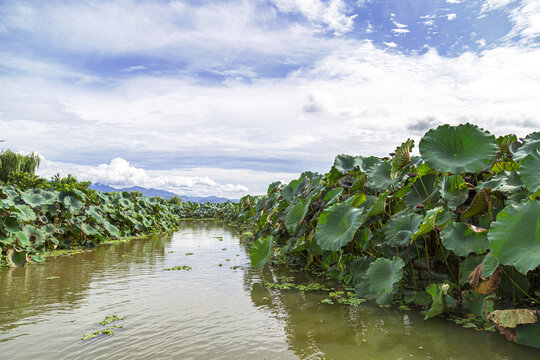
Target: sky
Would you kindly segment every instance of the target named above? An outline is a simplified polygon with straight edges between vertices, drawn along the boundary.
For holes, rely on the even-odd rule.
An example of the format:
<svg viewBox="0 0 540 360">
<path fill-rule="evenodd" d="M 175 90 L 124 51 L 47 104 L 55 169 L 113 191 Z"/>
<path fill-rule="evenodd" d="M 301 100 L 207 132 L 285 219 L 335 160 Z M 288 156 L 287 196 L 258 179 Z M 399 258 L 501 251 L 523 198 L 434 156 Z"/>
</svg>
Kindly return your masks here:
<svg viewBox="0 0 540 360">
<path fill-rule="evenodd" d="M 0 1 L 0 136 L 2 148 L 24 153 L 37 152 L 43 158 L 38 174 L 48 179 L 57 173 L 116 187 L 140 186 L 164 189 L 182 195 L 240 197 L 246 194 L 262 194 L 273 180 L 290 181 L 306 170 L 328 172 L 337 154 L 386 156 L 409 137 L 417 142 L 427 130 L 442 124 L 474 123 L 496 135 L 512 133 L 522 136 L 540 129 L 540 0 L 327 0 L 133 1 Z"/>
</svg>

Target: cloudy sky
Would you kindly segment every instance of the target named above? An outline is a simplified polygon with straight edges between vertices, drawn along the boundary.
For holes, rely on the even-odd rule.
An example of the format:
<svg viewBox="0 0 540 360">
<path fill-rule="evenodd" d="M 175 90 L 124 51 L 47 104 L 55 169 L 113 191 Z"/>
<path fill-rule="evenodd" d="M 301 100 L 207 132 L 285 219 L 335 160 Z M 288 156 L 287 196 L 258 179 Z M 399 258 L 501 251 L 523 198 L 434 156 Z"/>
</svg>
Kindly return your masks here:
<svg viewBox="0 0 540 360">
<path fill-rule="evenodd" d="M 409 137 L 418 140 L 431 126 L 472 122 L 498 135 L 513 133 L 523 136 L 540 128 L 540 0 L 332 0 L 128 1 L 0 1 L 0 136 L 3 147 L 22 152 L 38 152 L 44 159 L 38 174 L 47 177 L 59 173 L 119 187 L 137 185 L 164 189 L 187 195 L 218 195 L 232 198 L 264 192 L 269 182 L 296 178 L 304 170 L 327 172 L 338 153 L 384 156 Z"/>
</svg>

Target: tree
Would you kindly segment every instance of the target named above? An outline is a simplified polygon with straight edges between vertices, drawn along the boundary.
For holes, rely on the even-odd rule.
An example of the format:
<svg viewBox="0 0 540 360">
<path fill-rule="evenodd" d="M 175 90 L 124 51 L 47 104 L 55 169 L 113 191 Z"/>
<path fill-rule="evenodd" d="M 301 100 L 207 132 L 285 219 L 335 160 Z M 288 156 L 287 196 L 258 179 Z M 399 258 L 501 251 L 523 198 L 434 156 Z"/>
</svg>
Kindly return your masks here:
<svg viewBox="0 0 540 360">
<path fill-rule="evenodd" d="M 2 150 L 0 153 L 0 182 L 7 183 L 9 179 L 9 175 L 13 173 L 18 173 L 20 172 L 29 174 L 34 175 L 40 163 L 40 159 L 39 156 L 33 153 L 27 155 L 23 155 L 15 153 L 8 149 L 9 150 Z"/>
</svg>

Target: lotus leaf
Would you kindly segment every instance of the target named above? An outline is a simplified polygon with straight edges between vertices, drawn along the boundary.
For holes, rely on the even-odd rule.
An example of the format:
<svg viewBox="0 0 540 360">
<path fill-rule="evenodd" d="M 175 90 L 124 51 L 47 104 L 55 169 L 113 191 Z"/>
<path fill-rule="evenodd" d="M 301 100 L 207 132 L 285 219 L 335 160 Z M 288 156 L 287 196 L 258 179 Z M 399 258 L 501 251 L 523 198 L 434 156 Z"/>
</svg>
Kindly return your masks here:
<svg viewBox="0 0 540 360">
<path fill-rule="evenodd" d="M 36 215 L 34 211 L 27 205 L 15 205 L 12 209 L 12 213 L 21 221 L 32 221 L 36 220 Z"/>
<path fill-rule="evenodd" d="M 535 311 L 527 309 L 511 309 L 509 310 L 496 310 L 491 313 L 487 318 L 492 321 L 496 324 L 502 327 L 507 328 L 515 328 L 521 324 L 529 324 L 536 323 L 538 319 Z"/>
<path fill-rule="evenodd" d="M 45 262 L 45 258 L 38 254 L 39 255 L 36 255 L 32 256 L 31 260 L 34 262 L 41 263 Z"/>
<path fill-rule="evenodd" d="M 516 335 L 515 342 L 518 344 L 524 345 L 540 349 L 540 323 L 538 322 L 532 324 L 518 325 L 516 329 Z"/>
<path fill-rule="evenodd" d="M 540 152 L 537 150 L 533 150 L 528 156 L 524 158 L 521 162 L 520 170 L 521 178 L 527 189 L 532 193 L 536 192 L 540 187 Z"/>
<path fill-rule="evenodd" d="M 478 172 L 488 167 L 498 152 L 498 148 L 494 136 L 474 125 L 468 123 L 456 126 L 442 125 L 434 129 L 429 130 L 420 141 L 419 147 L 421 156 L 431 168 L 446 173 L 461 174 L 469 172 Z"/>
<path fill-rule="evenodd" d="M 89 235 L 94 235 L 99 232 L 94 228 L 88 224 L 84 223 L 81 225 L 81 229 L 84 234 Z"/>
<path fill-rule="evenodd" d="M 336 187 L 327 192 L 324 198 L 324 202 L 325 206 L 328 206 L 333 204 L 337 202 L 339 198 L 343 191 L 343 188 L 339 187 Z"/>
<path fill-rule="evenodd" d="M 414 146 L 414 140 L 408 139 L 407 141 L 401 144 L 402 145 L 396 148 L 394 158 L 390 161 L 391 167 L 391 172 L 390 174 L 392 179 L 397 178 L 400 172 L 404 170 L 411 165 L 411 161 L 410 152 Z"/>
<path fill-rule="evenodd" d="M 514 267 L 523 274 L 527 274 L 527 272 L 536 268 L 540 265 L 540 202 L 535 200 L 528 200 L 530 201 L 516 205 L 509 205 L 497 214 L 496 220 L 492 225 L 488 234 L 489 246 L 492 251 L 494 257 L 498 259 L 502 264 L 515 266 Z"/>
<path fill-rule="evenodd" d="M 353 208 L 350 201 L 347 202 L 335 204 L 323 211 L 320 215 L 316 229 L 315 238 L 318 245 L 324 250 L 330 250 L 337 251 L 352 240 L 356 231 L 364 221 L 363 209 Z"/>
<path fill-rule="evenodd" d="M 422 216 L 415 213 L 409 209 L 405 209 L 392 217 L 387 224 L 385 228 L 385 243 L 392 247 L 399 246 L 404 247 L 409 245 L 411 241 L 411 235 L 417 232 L 422 222 Z"/>
<path fill-rule="evenodd" d="M 22 231 L 17 231 L 19 232 L 14 233 L 14 235 L 18 240 L 21 246 L 24 247 L 28 247 L 32 245 L 27 234 L 26 233 Z"/>
<path fill-rule="evenodd" d="M 115 226 L 106 221 L 103 224 L 104 228 L 108 231 L 111 236 L 116 237 L 120 236 L 120 230 Z"/>
<path fill-rule="evenodd" d="M 482 277 L 487 278 L 492 275 L 499 266 L 499 260 L 495 258 L 491 252 L 489 252 L 484 259 L 482 263 Z"/>
<path fill-rule="evenodd" d="M 45 203 L 45 199 L 41 194 L 31 193 L 23 193 L 22 195 L 21 193 L 21 198 L 29 205 L 34 208 L 39 206 Z"/>
<path fill-rule="evenodd" d="M 384 294 L 390 294 L 393 290 L 393 285 L 402 279 L 404 263 L 402 259 L 398 257 L 394 257 L 393 260 L 383 258 L 379 258 L 370 264 L 366 274 L 366 278 L 369 283 L 369 290 L 377 295 Z"/>
<path fill-rule="evenodd" d="M 470 229 L 465 223 L 459 222 L 455 223 L 451 223 L 448 225 L 441 231 L 440 236 L 442 240 L 442 243 L 446 249 L 453 251 L 456 255 L 465 257 L 472 252 L 480 254 L 486 251 L 489 245 L 487 237 L 485 233 L 478 233 Z"/>
<path fill-rule="evenodd" d="M 524 140 L 523 144 L 514 152 L 513 157 L 514 160 L 519 161 L 523 159 L 528 155 L 534 150 L 540 151 L 540 132 L 536 132 L 528 135 Z"/>
<path fill-rule="evenodd" d="M 461 214 L 461 219 L 466 219 L 483 213 L 489 210 L 490 200 L 490 196 L 491 192 L 488 188 L 484 188 L 477 193 L 469 207 Z"/>
<path fill-rule="evenodd" d="M 507 195 L 515 193 L 521 190 L 523 186 L 523 183 L 519 175 L 516 171 L 503 171 L 498 174 L 488 181 L 479 184 L 476 189 L 478 191 L 489 188 L 492 192 L 497 191 Z"/>
<path fill-rule="evenodd" d="M 272 236 L 268 236 L 266 237 L 257 239 L 253 244 L 250 253 L 250 257 L 252 264 L 253 268 L 259 268 L 263 266 L 267 263 L 271 256 L 273 247 L 273 242 L 274 240 Z"/>
<path fill-rule="evenodd" d="M 441 207 L 436 207 L 438 208 L 431 209 L 427 211 L 418 230 L 410 236 L 414 241 L 418 236 L 426 234 L 434 230 L 436 225 L 436 221 L 438 216 L 444 209 Z"/>
<path fill-rule="evenodd" d="M 309 201 L 299 200 L 296 205 L 291 208 L 291 210 L 287 213 L 285 223 L 287 229 L 291 235 L 294 235 L 299 224 L 303 219 L 307 213 L 310 203 Z"/>
<path fill-rule="evenodd" d="M 390 190 L 399 187 L 399 179 L 394 179 L 390 177 L 391 171 L 391 165 L 389 161 L 385 161 L 378 164 L 372 167 L 367 174 L 370 185 L 381 191 Z"/>
<path fill-rule="evenodd" d="M 354 170 L 358 167 L 362 167 L 362 158 L 349 155 L 341 154 L 336 157 L 334 163 L 334 167 L 340 174 L 345 175 Z"/>
</svg>

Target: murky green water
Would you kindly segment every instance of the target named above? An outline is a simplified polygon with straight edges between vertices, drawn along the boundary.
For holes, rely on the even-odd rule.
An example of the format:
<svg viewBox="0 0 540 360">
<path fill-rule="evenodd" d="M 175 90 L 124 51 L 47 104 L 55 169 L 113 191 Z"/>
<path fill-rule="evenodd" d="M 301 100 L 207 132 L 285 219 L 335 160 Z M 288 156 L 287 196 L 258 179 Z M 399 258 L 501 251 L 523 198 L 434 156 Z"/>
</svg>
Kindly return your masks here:
<svg viewBox="0 0 540 360">
<path fill-rule="evenodd" d="M 278 275 L 295 276 L 299 282 L 319 281 L 302 274 L 288 273 L 284 269 L 259 271 L 250 268 L 248 255 L 232 229 L 218 223 L 204 222 L 191 222 L 182 224 L 182 229 L 173 236 L 133 241 L 127 244 L 100 247 L 94 251 L 67 257 L 49 258 L 46 264 L 0 271 L 0 359 L 290 359 L 540 359 L 540 351 L 507 343 L 501 335 L 480 333 L 437 319 L 425 321 L 418 314 L 366 305 L 355 307 L 321 304 L 325 293 L 269 290 L 260 284 Z M 127 317 L 120 322 L 124 327 L 111 336 L 102 335 L 94 339 L 81 341 L 83 334 L 104 328 L 98 322 L 111 313 Z M 192 271 L 166 271 L 162 269 L 179 265 L 190 265 Z M 52 275 L 60 278 L 46 281 Z"/>
</svg>

